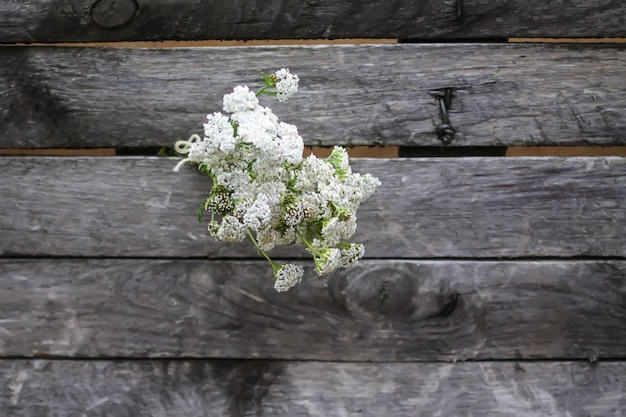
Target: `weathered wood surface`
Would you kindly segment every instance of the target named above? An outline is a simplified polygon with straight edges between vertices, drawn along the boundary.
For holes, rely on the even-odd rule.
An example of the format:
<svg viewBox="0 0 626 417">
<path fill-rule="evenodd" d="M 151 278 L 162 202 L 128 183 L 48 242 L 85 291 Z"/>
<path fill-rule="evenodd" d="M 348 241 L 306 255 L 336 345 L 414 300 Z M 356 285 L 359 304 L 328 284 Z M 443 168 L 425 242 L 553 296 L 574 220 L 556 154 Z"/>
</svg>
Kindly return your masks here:
<svg viewBox="0 0 626 417">
<path fill-rule="evenodd" d="M 359 210 L 359 229 L 353 238 L 366 244 L 366 256 L 381 258 L 467 257 L 521 257 L 626 256 L 626 159 L 618 157 L 542 158 L 500 158 L 479 157 L 446 159 L 355 159 L 352 166 L 356 172 L 368 172 L 380 178 L 383 185 Z M 229 244 L 215 241 L 208 235 L 205 224 L 197 224 L 196 209 L 209 192 L 211 180 L 189 165 L 176 174 L 171 170 L 179 159 L 151 157 L 2 157 L 0 161 L 0 213 L 0 256 L 13 256 L 218 257 L 258 257 L 252 243 Z M 271 252 L 284 257 L 309 256 L 302 250 L 280 247 Z"/>
<path fill-rule="evenodd" d="M 317 278 L 309 262 L 304 282 L 285 294 L 274 291 L 271 268 L 265 261 L 133 260 L 114 259 L 64 260 L 1 259 L 0 264 L 0 357 L 134 357 L 266 358 L 304 360 L 383 361 L 495 359 L 626 358 L 626 261 L 420 261 L 368 260 L 326 278 Z"/>
<path fill-rule="evenodd" d="M 219 0 L 196 2 L 173 0 L 164 1 L 136 0 L 5 0 L 0 5 L 0 42 L 76 42 L 99 41 L 151 40 L 259 39 L 410 38 L 422 39 L 443 38 L 568 37 L 624 37 L 626 33 L 623 17 L 626 13 L 626 6 L 623 2 L 606 0 L 591 2 L 500 0 L 481 0 L 465 1 L 460 14 L 456 2 L 440 0 L 355 2 L 346 0 L 330 1 L 301 1 L 295 0 L 264 2 L 230 1 Z"/>
<path fill-rule="evenodd" d="M 451 125 L 457 130 L 453 146 L 529 145 L 626 145 L 626 66 L 626 45 L 589 45 L 404 44 L 398 45 L 210 48 L 196 49 L 17 48 L 0 49 L 0 148 L 172 146 L 175 141 L 201 131 L 205 114 L 221 110 L 222 96 L 240 83 L 260 88 L 260 71 L 269 72 L 285 65 L 301 76 L 300 93 L 284 105 L 268 97 L 264 99 L 284 121 L 296 124 L 308 145 L 376 145 L 439 146 L 435 128 L 441 124 L 438 101 L 430 94 L 433 89 L 456 88 L 450 112 Z"/>
<path fill-rule="evenodd" d="M 460 363 L 364 364 L 255 361 L 95 361 L 85 362 L 38 360 L 34 361 L 0 361 L 0 370 L 0 407 L 12 417 L 84 416 L 157 417 L 180 417 L 307 416 L 316 417 L 443 416 L 544 417 L 621 416 L 626 407 L 626 362 L 592 364 L 572 362 L 540 363 L 512 362 Z"/>
</svg>

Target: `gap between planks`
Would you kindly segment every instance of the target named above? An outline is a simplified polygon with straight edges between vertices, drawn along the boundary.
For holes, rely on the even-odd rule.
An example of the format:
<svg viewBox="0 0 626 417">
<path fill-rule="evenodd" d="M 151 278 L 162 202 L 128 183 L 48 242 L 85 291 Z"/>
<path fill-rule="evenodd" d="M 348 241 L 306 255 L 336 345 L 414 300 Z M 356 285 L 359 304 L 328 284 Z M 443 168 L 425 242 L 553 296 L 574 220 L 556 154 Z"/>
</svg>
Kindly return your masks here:
<svg viewBox="0 0 626 417">
<path fill-rule="evenodd" d="M 274 40 L 251 40 L 247 41 L 241 40 L 220 41 L 216 40 L 192 41 L 133 41 L 111 42 L 89 42 L 67 43 L 30 43 L 0 44 L 0 47 L 22 46 L 35 47 L 40 46 L 63 47 L 97 47 L 120 48 L 169 48 L 192 47 L 225 47 L 248 46 L 269 46 L 282 45 L 286 46 L 301 45 L 330 45 L 353 44 L 392 44 L 402 42 L 404 40 L 386 38 L 382 39 L 357 39 L 348 38 L 344 39 L 314 39 L 310 40 L 296 39 Z M 626 38 L 508 38 L 508 43 L 626 43 Z M 428 40 L 428 43 L 436 42 L 451 43 L 443 38 L 442 40 Z"/>
<path fill-rule="evenodd" d="M 543 156 L 547 157 L 622 156 L 626 156 L 626 146 L 544 146 L 528 147 L 515 146 L 506 148 L 505 157 L 534 157 Z M 0 156 L 6 155 L 17 156 L 21 155 L 34 156 L 115 156 L 119 154 L 129 154 L 123 151 L 121 152 L 113 148 L 71 149 L 54 149 L 0 149 Z M 346 147 L 350 158 L 400 158 L 400 146 L 374 147 L 364 146 Z M 473 156 L 463 154 L 463 148 L 439 146 L 441 147 L 417 148 L 405 148 L 414 156 Z M 329 157 L 332 148 L 327 147 L 305 147 L 304 157 L 313 154 L 321 158 Z M 155 156 L 155 153 L 139 150 L 130 154 L 145 156 Z M 486 152 L 493 147 L 481 147 Z"/>
</svg>

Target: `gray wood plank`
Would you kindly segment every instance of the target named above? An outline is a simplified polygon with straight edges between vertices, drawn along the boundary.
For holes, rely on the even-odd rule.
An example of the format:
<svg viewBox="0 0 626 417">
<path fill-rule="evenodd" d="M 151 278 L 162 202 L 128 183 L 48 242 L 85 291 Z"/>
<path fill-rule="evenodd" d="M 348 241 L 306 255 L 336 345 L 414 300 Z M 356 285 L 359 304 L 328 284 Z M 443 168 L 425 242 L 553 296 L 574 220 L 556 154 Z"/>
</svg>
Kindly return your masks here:
<svg viewBox="0 0 626 417">
<path fill-rule="evenodd" d="M 219 0 L 196 2 L 173 0 L 154 2 L 147 0 L 31 0 L 27 2 L 16 0 L 5 0 L 0 5 L 0 42 L 69 42 L 147 40 L 265 39 L 412 38 L 422 39 L 445 38 L 566 37 L 624 37 L 626 33 L 623 17 L 626 12 L 626 5 L 621 1 L 568 2 L 561 1 L 485 0 L 466 1 L 459 16 L 456 3 L 441 0 L 356 2 L 345 0 L 304 2 L 293 0 L 258 3 Z"/>
<path fill-rule="evenodd" d="M 626 45 L 589 45 L 403 44 L 399 45 L 358 45 L 176 49 L 37 48 L 31 47 L 0 48 L 0 127 L 0 148 L 122 147 L 167 146 L 202 130 L 202 122 L 207 113 L 221 110 L 222 96 L 239 83 L 260 87 L 260 71 L 270 72 L 284 65 L 301 76 L 301 93 L 282 105 L 269 98 L 264 98 L 282 120 L 296 124 L 308 145 L 372 145 L 439 146 L 435 128 L 441 124 L 438 101 L 430 94 L 435 88 L 455 88 L 449 119 L 457 131 L 452 146 L 533 145 L 626 145 L 626 66 Z"/>
<path fill-rule="evenodd" d="M 368 260 L 323 279 L 316 276 L 309 263 L 303 283 L 286 293 L 274 292 L 271 270 L 265 261 L 237 261 L 85 259 L 0 259 L 0 357 L 130 357 L 266 358 L 299 360 L 384 361 L 437 360 L 587 358 L 626 358 L 626 261 L 424 261 Z"/>
<path fill-rule="evenodd" d="M 369 159 L 353 160 L 354 172 L 368 172 L 380 178 L 383 185 L 359 210 L 359 228 L 353 239 L 366 244 L 366 256 L 379 258 L 470 257 L 521 257 L 626 256 L 626 159 L 617 157 L 542 158 L 479 158 Z M 150 157 L 0 157 L 0 213 L 0 256 L 227 257 L 258 257 L 252 243 L 229 244 L 214 241 L 196 219 L 197 206 L 209 194 L 210 180 L 190 166 L 175 174 L 172 170 L 178 159 Z M 307 257 L 305 252 L 292 246 L 275 248 L 276 256 Z"/>
<path fill-rule="evenodd" d="M 38 360 L 34 361 L 0 361 L 0 385 L 7 388 L 0 392 L 0 406 L 12 417 L 84 416 L 157 417 L 180 417 L 307 416 L 316 417 L 443 416 L 544 417 L 621 416 L 626 407 L 626 362 L 592 364 L 569 362 L 543 363 L 461 363 L 363 364 L 256 361 L 147 361 L 135 362 L 100 361 L 88 362 Z"/>
</svg>

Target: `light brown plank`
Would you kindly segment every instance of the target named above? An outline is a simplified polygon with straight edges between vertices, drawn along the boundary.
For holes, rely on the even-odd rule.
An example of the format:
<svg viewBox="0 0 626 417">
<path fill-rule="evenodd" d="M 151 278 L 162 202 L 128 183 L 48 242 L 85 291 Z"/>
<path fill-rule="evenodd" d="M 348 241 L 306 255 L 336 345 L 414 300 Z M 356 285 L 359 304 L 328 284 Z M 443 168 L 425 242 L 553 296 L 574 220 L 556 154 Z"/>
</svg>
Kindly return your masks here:
<svg viewBox="0 0 626 417">
<path fill-rule="evenodd" d="M 512 0 L 483 0 L 465 1 L 459 17 L 456 2 L 430 0 L 410 1 L 373 1 L 356 3 L 344 0 L 332 1 L 274 1 L 268 4 L 218 0 L 192 3 L 180 0 L 162 0 L 157 3 L 146 0 L 102 0 L 97 2 L 82 0 L 33 0 L 26 2 L 11 0 L 0 3 L 0 42 L 74 42 L 97 41 L 239 39 L 350 38 L 415 38 L 422 39 L 445 38 L 568 37 L 625 37 L 626 33 L 621 17 L 626 13 L 626 6 L 621 1 L 581 2 L 555 2 Z"/>
<path fill-rule="evenodd" d="M 0 394 L 0 407 L 14 417 L 36 417 L 86 415 L 93 416 L 216 417 L 270 416 L 301 417 L 458 416 L 534 417 L 557 416 L 620 416 L 626 408 L 626 364 L 622 362 L 592 364 L 568 362 L 546 363 L 504 363 L 410 364 L 362 364 L 250 361 L 212 361 L 72 362 L 42 360 L 38 361 L 0 361 L 0 384 L 7 387 Z"/>
<path fill-rule="evenodd" d="M 355 172 L 368 172 L 380 178 L 383 185 L 359 210 L 359 229 L 353 238 L 366 244 L 366 256 L 380 258 L 469 257 L 521 257 L 626 256 L 626 193 L 626 159 L 618 157 L 558 158 L 476 158 L 379 159 L 353 160 Z M 196 218 L 197 207 L 209 192 L 211 181 L 190 166 L 175 174 L 172 169 L 178 160 L 173 158 L 113 157 L 1 157 L 0 162 L 0 213 L 0 255 L 8 256 L 223 257 L 258 257 L 251 243 L 231 244 L 214 241 Z M 308 254 L 291 246 L 273 250 L 277 256 L 300 257 Z"/>
<path fill-rule="evenodd" d="M 0 357 L 134 357 L 267 358 L 300 360 L 383 361 L 492 359 L 605 358 L 626 358 L 626 261 L 496 261 L 366 261 L 322 279 L 316 276 L 309 263 L 304 282 L 287 293 L 274 292 L 271 268 L 263 261 L 62 260 L 0 259 Z"/>
<path fill-rule="evenodd" d="M 483 44 L 443 45 L 398 44 L 394 45 L 353 45 L 176 49 L 37 48 L 21 47 L 0 49 L 0 92 L 0 148 L 28 148 L 173 146 L 175 141 L 200 132 L 205 114 L 221 110 L 222 96 L 240 82 L 259 89 L 260 71 L 270 72 L 285 65 L 301 76 L 301 93 L 282 105 L 267 96 L 263 102 L 270 105 L 282 120 L 296 124 L 308 145 L 371 145 L 440 146 L 435 127 L 441 124 L 438 101 L 430 94 L 433 89 L 455 87 L 449 118 L 456 131 L 452 146 L 533 145 L 626 145 L 626 92 L 624 88 L 626 45 Z"/>
<path fill-rule="evenodd" d="M 508 147 L 506 151 L 506 156 L 509 157 L 532 156 L 559 156 L 563 157 L 582 156 L 619 156 L 626 157 L 626 146 L 610 147 L 577 146 L 565 147 L 553 146 L 555 147 Z"/>
</svg>

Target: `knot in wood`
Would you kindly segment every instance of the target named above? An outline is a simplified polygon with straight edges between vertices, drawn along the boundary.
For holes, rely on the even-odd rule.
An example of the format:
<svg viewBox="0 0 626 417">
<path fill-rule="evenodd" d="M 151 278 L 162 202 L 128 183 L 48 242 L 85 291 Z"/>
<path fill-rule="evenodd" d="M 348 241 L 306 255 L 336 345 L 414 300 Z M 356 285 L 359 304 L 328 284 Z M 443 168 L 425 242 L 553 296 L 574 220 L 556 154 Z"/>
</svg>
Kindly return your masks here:
<svg viewBox="0 0 626 417">
<path fill-rule="evenodd" d="M 91 12 L 92 20 L 98 27 L 105 29 L 113 29 L 121 27 L 129 23 L 135 16 L 139 8 L 138 3 L 134 0 L 98 0 L 93 4 Z"/>
<path fill-rule="evenodd" d="M 414 286 L 413 279 L 397 269 L 383 268 L 364 272 L 349 282 L 344 290 L 347 307 L 354 315 L 363 316 L 380 321 L 410 318 L 414 310 L 413 300 L 414 294 Z"/>
</svg>

